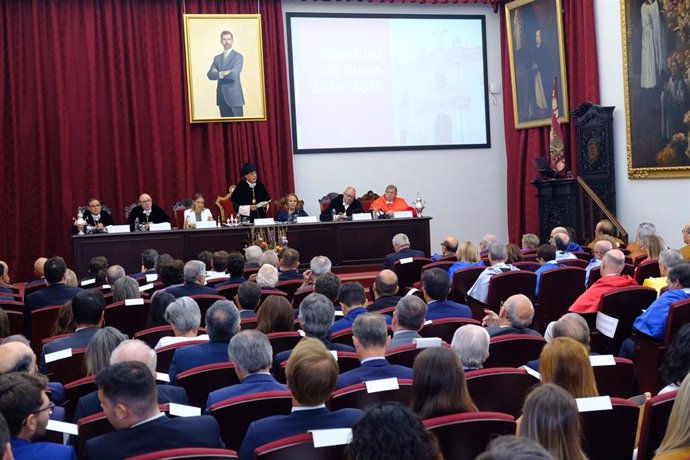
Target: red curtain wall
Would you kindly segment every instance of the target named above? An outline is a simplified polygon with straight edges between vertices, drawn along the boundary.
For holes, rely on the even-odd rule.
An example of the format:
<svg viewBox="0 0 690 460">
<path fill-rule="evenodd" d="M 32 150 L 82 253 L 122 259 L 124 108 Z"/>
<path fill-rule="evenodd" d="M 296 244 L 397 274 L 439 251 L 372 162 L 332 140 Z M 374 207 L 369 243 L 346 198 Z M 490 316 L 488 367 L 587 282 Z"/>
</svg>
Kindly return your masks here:
<svg viewBox="0 0 690 460">
<path fill-rule="evenodd" d="M 204 194 L 207 206 L 216 214 L 215 196 L 226 193 L 228 185 L 238 180 L 240 165 L 248 161 L 257 163 L 260 176 L 275 198 L 293 190 L 293 181 L 282 13 L 280 1 L 144 0 L 6 0 L 0 3 L 0 93 L 2 101 L 0 128 L 2 148 L 0 155 L 1 231 L 0 258 L 9 262 L 13 279 L 28 279 L 34 258 L 59 254 L 71 261 L 70 227 L 78 205 L 95 195 L 112 208 L 116 222 L 124 222 L 123 208 L 136 200 L 141 192 L 152 194 L 154 201 L 170 214 L 172 204 L 197 192 Z M 254 122 L 190 124 L 188 118 L 183 22 L 183 13 L 262 14 L 267 120 Z"/>
</svg>

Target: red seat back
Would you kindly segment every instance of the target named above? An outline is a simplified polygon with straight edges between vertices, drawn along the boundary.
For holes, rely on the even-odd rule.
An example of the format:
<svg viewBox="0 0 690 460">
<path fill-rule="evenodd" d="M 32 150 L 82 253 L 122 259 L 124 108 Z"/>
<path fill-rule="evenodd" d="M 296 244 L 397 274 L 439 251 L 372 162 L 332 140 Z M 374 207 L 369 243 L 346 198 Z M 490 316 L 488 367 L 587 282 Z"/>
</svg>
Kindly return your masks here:
<svg viewBox="0 0 690 460">
<path fill-rule="evenodd" d="M 345 344 L 345 345 L 354 346 L 352 338 L 353 337 L 352 328 L 347 328 L 336 332 L 329 336 L 330 341 L 334 343 Z"/>
<path fill-rule="evenodd" d="M 436 262 L 432 262 L 425 265 L 421 267 L 421 273 L 429 269 L 436 268 L 440 268 L 445 271 L 456 262 L 456 256 L 451 254 L 452 260 L 437 260 Z"/>
<path fill-rule="evenodd" d="M 8 317 L 10 334 L 19 334 L 24 335 L 24 314 L 21 312 L 9 310 L 4 311 Z"/>
<path fill-rule="evenodd" d="M 576 259 L 563 259 L 558 261 L 559 264 L 567 266 L 572 267 L 582 268 L 583 269 L 587 267 L 589 261 L 578 258 Z"/>
<path fill-rule="evenodd" d="M 292 304 L 294 308 L 299 308 L 299 306 L 306 296 L 314 292 L 314 286 L 309 286 L 298 290 L 294 294 Z"/>
<path fill-rule="evenodd" d="M 156 371 L 167 374 L 175 352 L 179 348 L 187 346 L 200 344 L 209 342 L 206 340 L 191 340 L 193 341 L 188 341 L 171 344 L 160 348 L 156 350 L 157 358 L 157 364 Z"/>
<path fill-rule="evenodd" d="M 451 343 L 456 330 L 460 327 L 469 324 L 481 325 L 481 323 L 475 319 L 465 318 L 456 318 L 448 317 L 429 321 L 428 321 L 418 333 L 423 337 L 440 337 L 444 342 Z"/>
<path fill-rule="evenodd" d="M 650 277 L 660 277 L 660 271 L 659 264 L 657 259 L 646 259 L 636 266 L 634 273 L 634 277 L 637 283 L 641 285 L 643 284 L 644 280 Z"/>
<path fill-rule="evenodd" d="M 162 337 L 174 336 L 174 333 L 170 325 L 163 325 L 141 330 L 134 333 L 134 338 L 141 340 L 148 344 L 153 349 Z"/>
<path fill-rule="evenodd" d="M 77 404 L 80 398 L 92 392 L 97 391 L 98 388 L 94 381 L 95 376 L 88 376 L 66 384 L 65 383 L 64 388 L 65 401 L 62 405 L 65 409 L 65 420 L 70 421 L 73 419 Z"/>
<path fill-rule="evenodd" d="M 238 459 L 238 453 L 232 450 L 209 448 L 178 448 L 176 449 L 168 449 L 149 453 L 131 457 L 127 460 L 183 460 L 227 459 L 229 460 Z"/>
<path fill-rule="evenodd" d="M 303 280 L 290 280 L 286 281 L 278 282 L 275 287 L 278 290 L 285 293 L 289 301 L 292 302 L 294 297 L 295 292 L 299 289 L 302 284 Z"/>
<path fill-rule="evenodd" d="M 629 398 L 633 396 L 634 380 L 634 365 L 632 361 L 625 358 L 615 357 L 616 366 L 594 366 L 592 367 L 599 394 L 623 398 Z"/>
<path fill-rule="evenodd" d="M 360 366 L 360 361 L 358 356 L 355 352 L 337 351 L 337 357 L 339 372 L 340 374 L 356 368 Z M 280 363 L 278 370 L 278 375 L 276 378 L 279 382 L 285 384 L 286 382 L 286 376 L 285 371 L 287 363 L 287 359 Z"/>
<path fill-rule="evenodd" d="M 213 391 L 232 385 L 241 383 L 235 371 L 235 365 L 231 362 L 224 363 L 217 363 L 201 366 L 184 371 L 180 373 L 176 376 L 176 385 L 184 388 L 187 394 L 189 401 L 192 406 L 204 408 L 208 399 L 208 395 Z"/>
<path fill-rule="evenodd" d="M 84 362 L 84 356 L 87 348 L 79 348 L 77 349 L 72 349 L 72 356 L 54 361 L 46 362 L 46 366 L 48 371 L 48 375 L 51 381 L 59 382 L 64 384 L 78 380 L 86 376 L 86 370 Z"/>
<path fill-rule="evenodd" d="M 654 453 L 661 443 L 666 430 L 671 411 L 677 395 L 677 391 L 673 391 L 665 394 L 656 396 L 645 402 L 644 410 L 639 439 L 637 460 L 650 460 L 654 457 Z"/>
<path fill-rule="evenodd" d="M 554 321 L 560 318 L 563 314 L 567 313 L 570 306 L 584 291 L 585 270 L 577 267 L 562 267 L 549 270 L 540 275 L 538 304 L 535 308 L 535 316 L 540 330 L 544 330 L 550 321 Z"/>
<path fill-rule="evenodd" d="M 227 300 L 234 301 L 234 298 L 241 284 L 240 283 L 234 284 L 227 285 L 217 288 L 218 294 L 226 298 Z"/>
<path fill-rule="evenodd" d="M 523 261 L 519 262 L 515 262 L 511 264 L 520 270 L 524 270 L 534 272 L 541 267 L 541 266 L 542 265 L 535 261 Z"/>
<path fill-rule="evenodd" d="M 390 364 L 399 365 L 412 368 L 416 357 L 420 353 L 425 349 L 423 348 L 417 348 L 417 344 L 412 344 L 406 345 L 387 350 L 385 357 Z M 442 343 L 443 348 L 450 348 L 449 343 Z"/>
<path fill-rule="evenodd" d="M 273 349 L 273 355 L 283 351 L 290 350 L 296 346 L 303 336 L 297 331 L 290 331 L 288 332 L 278 332 L 270 333 L 266 335 Z"/>
<path fill-rule="evenodd" d="M 151 300 L 144 300 L 143 305 L 125 305 L 126 301 L 121 301 L 113 303 L 107 306 L 104 313 L 105 325 L 114 327 L 129 337 L 133 337 L 136 332 L 145 328 L 150 314 L 151 304 Z"/>
<path fill-rule="evenodd" d="M 499 412 L 509 414 L 517 418 L 521 415 L 522 406 L 527 395 L 532 388 L 541 382 L 523 369 L 519 368 L 497 367 L 470 371 L 466 372 L 467 387 L 470 395 L 480 411 Z"/>
<path fill-rule="evenodd" d="M 406 263 L 402 263 L 401 260 L 406 260 L 404 259 L 394 261 L 393 270 L 398 277 L 398 284 L 401 288 L 412 287 L 415 283 L 421 279 L 422 268 L 426 265 L 431 263 L 431 259 L 426 257 L 411 257 L 412 261 Z"/>
<path fill-rule="evenodd" d="M 536 276 L 533 272 L 522 270 L 517 270 L 497 274 L 492 276 L 489 283 L 487 298 L 487 307 L 498 313 L 500 308 L 501 303 L 513 295 L 518 294 L 523 294 L 534 301 L 536 286 Z"/>
<path fill-rule="evenodd" d="M 511 334 L 493 337 L 490 339 L 489 356 L 484 363 L 484 368 L 497 367 L 519 367 L 532 360 L 538 359 L 542 349 L 546 342 L 543 337 L 531 335 Z"/>
<path fill-rule="evenodd" d="M 346 458 L 345 453 L 346 444 L 315 448 L 312 433 L 309 432 L 288 437 L 260 446 L 255 449 L 255 458 L 262 460 L 293 460 L 298 459 L 321 460 L 336 460 Z"/>
<path fill-rule="evenodd" d="M 29 314 L 29 319 L 28 328 L 25 328 L 25 332 L 27 333 L 32 345 L 32 348 L 37 355 L 40 355 L 41 351 L 41 346 L 42 340 L 52 336 L 52 329 L 56 321 L 59 312 L 62 307 L 61 305 L 56 305 L 52 306 L 48 306 L 32 310 Z"/>
<path fill-rule="evenodd" d="M 330 399 L 327 403 L 332 410 L 338 410 L 344 408 L 357 408 L 363 410 L 370 406 L 389 401 L 397 401 L 407 406 L 410 405 L 412 398 L 412 379 L 398 379 L 399 389 L 368 393 L 364 382 L 342 388 L 333 392 Z"/>
<path fill-rule="evenodd" d="M 617 398 L 611 398 L 612 410 L 607 410 L 587 412 L 581 412 L 580 416 L 582 424 L 583 442 L 583 448 L 588 458 L 595 459 L 613 458 L 620 459 L 630 459 L 634 450 L 636 433 L 639 414 L 639 406 L 625 399 Z"/>
</svg>

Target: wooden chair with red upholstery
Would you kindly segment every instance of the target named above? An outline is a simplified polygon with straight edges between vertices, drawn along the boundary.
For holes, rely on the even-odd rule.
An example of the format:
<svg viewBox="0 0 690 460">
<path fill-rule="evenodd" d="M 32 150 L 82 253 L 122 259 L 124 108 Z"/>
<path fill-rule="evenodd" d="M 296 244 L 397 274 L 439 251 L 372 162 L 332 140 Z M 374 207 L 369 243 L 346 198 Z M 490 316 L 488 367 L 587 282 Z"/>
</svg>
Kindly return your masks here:
<svg viewBox="0 0 690 460">
<path fill-rule="evenodd" d="M 634 394 L 634 364 L 631 360 L 624 358 L 614 357 L 615 365 L 597 366 L 593 366 L 593 371 L 599 394 L 623 398 L 631 398 Z"/>
<path fill-rule="evenodd" d="M 502 302 L 511 296 L 517 294 L 522 294 L 528 297 L 532 301 L 534 302 L 536 286 L 536 274 L 532 272 L 523 270 L 517 270 L 497 274 L 492 276 L 489 282 L 487 297 L 487 307 L 498 313 Z"/>
<path fill-rule="evenodd" d="M 470 395 L 480 411 L 499 412 L 512 415 L 516 418 L 520 416 L 524 400 L 531 389 L 541 381 L 522 368 L 500 367 L 467 371 L 465 375 L 468 389 Z"/>
<path fill-rule="evenodd" d="M 65 400 L 62 406 L 65 410 L 65 420 L 70 421 L 73 419 L 78 401 L 81 397 L 98 390 L 98 388 L 94 381 L 95 377 L 93 376 L 87 376 L 64 385 L 64 390 Z"/>
<path fill-rule="evenodd" d="M 129 299 L 110 304 L 106 308 L 104 313 L 105 325 L 114 327 L 129 337 L 133 337 L 136 332 L 144 329 L 147 323 L 149 317 L 151 305 L 151 301 L 146 299 Z"/>
<path fill-rule="evenodd" d="M 319 204 L 320 214 L 324 214 L 328 208 L 332 200 L 336 198 L 339 194 L 336 192 L 330 192 L 322 197 L 322 198 L 318 200 Z"/>
<path fill-rule="evenodd" d="M 304 336 L 298 331 L 289 331 L 285 332 L 276 332 L 265 334 L 272 346 L 274 356 L 278 353 L 284 351 L 293 349 L 302 338 Z"/>
<path fill-rule="evenodd" d="M 241 284 L 239 283 L 237 284 L 233 284 L 227 285 L 217 288 L 218 294 L 228 300 L 233 301 L 236 294 Z"/>
<path fill-rule="evenodd" d="M 236 451 L 223 449 L 211 448 L 184 448 L 168 449 L 130 457 L 128 460 L 198 460 L 219 459 L 234 460 L 238 459 L 238 455 Z"/>
<path fill-rule="evenodd" d="M 483 267 L 470 267 L 458 270 L 454 272 L 451 286 L 450 299 L 456 302 L 464 304 L 466 294 L 486 267 L 482 266 Z M 473 315 L 474 319 L 481 320 L 485 315 L 483 311 L 480 311 L 481 316 L 477 318 L 477 312 L 473 311 Z"/>
<path fill-rule="evenodd" d="M 398 284 L 400 288 L 412 287 L 415 283 L 421 279 L 422 268 L 426 265 L 431 263 L 431 259 L 427 257 L 412 257 L 394 261 L 393 270 L 396 274 L 398 278 Z"/>
<path fill-rule="evenodd" d="M 521 261 L 519 262 L 515 262 L 511 264 L 520 270 L 524 270 L 534 272 L 541 267 L 541 266 L 542 265 L 535 261 Z"/>
<path fill-rule="evenodd" d="M 593 351 L 606 354 L 618 354 L 623 341 L 631 335 L 634 321 L 652 303 L 656 300 L 657 296 L 656 290 L 652 288 L 639 286 L 630 286 L 616 289 L 604 294 L 601 301 L 599 311 L 618 320 L 618 324 L 613 339 L 593 330 L 591 347 Z"/>
<path fill-rule="evenodd" d="M 175 351 L 179 348 L 186 346 L 208 343 L 208 340 L 192 340 L 188 341 L 175 343 L 162 347 L 157 350 L 156 349 L 157 361 L 156 371 L 162 373 L 168 373 Z"/>
<path fill-rule="evenodd" d="M 362 208 L 364 212 L 368 212 L 370 211 L 370 207 L 372 202 L 379 198 L 379 195 L 374 192 L 370 190 L 368 192 L 363 195 L 359 199 L 362 206 Z"/>
<path fill-rule="evenodd" d="M 233 203 L 229 200 L 235 188 L 235 184 L 229 186 L 228 193 L 224 196 L 217 196 L 215 203 L 219 209 L 220 216 L 222 222 L 226 222 L 230 217 L 236 213 Z"/>
<path fill-rule="evenodd" d="M 427 321 L 419 332 L 422 337 L 440 337 L 445 343 L 451 343 L 456 330 L 460 327 L 469 324 L 481 325 L 481 322 L 474 319 L 466 318 L 458 318 L 448 317 L 439 319 Z"/>
<path fill-rule="evenodd" d="M 640 410 L 636 404 L 626 399 L 611 397 L 612 410 L 607 410 L 580 412 L 582 426 L 583 442 L 583 449 L 589 459 L 631 459 L 633 453 Z"/>
<path fill-rule="evenodd" d="M 86 369 L 84 363 L 84 356 L 87 348 L 71 349 L 71 356 L 55 360 L 51 360 L 50 354 L 46 355 L 46 364 L 49 380 L 59 382 L 64 384 L 78 380 L 86 376 Z M 47 343 L 58 338 L 62 338 L 68 334 L 56 336 L 43 340 L 43 344 Z"/>
<path fill-rule="evenodd" d="M 518 334 L 507 334 L 490 338 L 489 356 L 484 363 L 484 368 L 497 367 L 519 367 L 532 360 L 538 359 L 542 349 L 546 342 L 544 338 L 539 336 Z"/>
<path fill-rule="evenodd" d="M 437 437 L 442 452 L 446 460 L 458 460 L 473 459 L 483 452 L 490 441 L 497 436 L 515 434 L 516 430 L 516 422 L 512 415 L 494 412 L 469 412 L 433 418 L 424 420 L 424 426 Z"/>
<path fill-rule="evenodd" d="M 213 404 L 209 409 L 209 414 L 216 418 L 221 430 L 221 436 L 227 449 L 239 450 L 245 434 L 250 424 L 259 419 L 274 415 L 286 415 L 290 413 L 292 408 L 292 394 L 287 391 L 272 391 L 245 395 L 233 398 Z"/>
<path fill-rule="evenodd" d="M 164 337 L 174 336 L 174 332 L 171 325 L 163 325 L 145 329 L 135 332 L 133 338 L 141 340 L 148 344 L 152 348 L 154 348 L 161 338 Z"/>
<path fill-rule="evenodd" d="M 10 334 L 19 334 L 24 335 L 24 326 L 25 328 L 24 314 L 21 312 L 9 310 L 4 311 L 8 317 Z"/>
<path fill-rule="evenodd" d="M 423 348 L 417 348 L 417 344 L 413 344 L 405 345 L 387 350 L 385 357 L 390 364 L 399 365 L 412 368 L 416 357 L 420 353 L 425 349 Z M 446 348 L 450 348 L 449 343 L 442 342 L 442 347 Z"/>
<path fill-rule="evenodd" d="M 27 323 L 25 315 L 25 331 L 28 335 L 27 338 L 31 340 L 32 348 L 38 357 L 41 352 L 42 340 L 52 336 L 52 330 L 58 316 L 59 311 L 63 307 L 60 305 L 42 307 L 34 310 L 29 313 L 29 318 Z"/>
<path fill-rule="evenodd" d="M 315 448 L 312 432 L 307 432 L 280 439 L 261 446 L 255 449 L 255 458 L 258 460 L 293 460 L 297 459 L 320 460 L 331 460 L 346 459 L 345 452 L 346 444 L 331 445 Z"/>
<path fill-rule="evenodd" d="M 205 316 L 207 311 L 216 301 L 221 300 L 227 300 L 223 295 L 203 294 L 190 296 L 195 300 L 199 307 L 201 315 L 201 326 L 205 328 Z"/>
<path fill-rule="evenodd" d="M 539 293 L 537 299 L 537 305 L 535 305 L 535 320 L 540 331 L 544 330 L 550 321 L 558 320 L 563 314 L 567 313 L 570 306 L 584 291 L 585 270 L 577 267 L 559 267 L 547 271 L 541 274 L 539 284 Z"/>
<path fill-rule="evenodd" d="M 671 411 L 678 392 L 677 390 L 656 396 L 646 401 L 644 406 L 639 439 L 637 460 L 650 460 L 654 457 L 654 453 L 661 443 L 667 427 Z"/>
<path fill-rule="evenodd" d="M 302 284 L 302 280 L 288 280 L 286 281 L 278 282 L 275 287 L 278 290 L 285 293 L 289 301 L 292 302 L 296 291 L 300 288 Z"/>
<path fill-rule="evenodd" d="M 634 277 L 636 281 L 639 285 L 643 284 L 644 280 L 650 277 L 654 277 L 656 278 L 661 276 L 659 266 L 658 259 L 646 259 L 636 266 L 634 273 Z"/>
<path fill-rule="evenodd" d="M 176 229 L 184 229 L 184 214 L 185 210 L 190 209 L 192 205 L 193 201 L 187 198 L 179 201 L 172 206 L 173 213 L 175 225 Z"/>
<path fill-rule="evenodd" d="M 224 362 L 205 365 L 193 368 L 179 373 L 176 377 L 176 385 L 184 388 L 187 394 L 189 401 L 192 406 L 204 408 L 208 399 L 208 395 L 213 391 L 232 385 L 241 383 L 235 371 L 235 365 L 231 362 Z"/>
<path fill-rule="evenodd" d="M 578 258 L 576 259 L 563 259 L 558 261 L 559 264 L 562 265 L 570 267 L 575 267 L 584 269 L 588 266 L 588 262 L 584 260 Z"/>
<path fill-rule="evenodd" d="M 357 408 L 363 410 L 370 406 L 389 401 L 397 401 L 407 406 L 410 405 L 412 398 L 412 379 L 398 379 L 398 389 L 369 393 L 365 382 L 352 385 L 336 390 L 332 394 L 327 404 L 333 411 L 345 408 Z"/>
<path fill-rule="evenodd" d="M 302 301 L 310 294 L 314 292 L 314 286 L 307 286 L 296 291 L 293 296 L 292 304 L 294 308 L 298 308 Z"/>
<path fill-rule="evenodd" d="M 353 337 L 352 328 L 347 328 L 336 332 L 329 336 L 329 340 L 334 343 L 345 344 L 345 345 L 354 346 L 352 338 Z"/>
</svg>

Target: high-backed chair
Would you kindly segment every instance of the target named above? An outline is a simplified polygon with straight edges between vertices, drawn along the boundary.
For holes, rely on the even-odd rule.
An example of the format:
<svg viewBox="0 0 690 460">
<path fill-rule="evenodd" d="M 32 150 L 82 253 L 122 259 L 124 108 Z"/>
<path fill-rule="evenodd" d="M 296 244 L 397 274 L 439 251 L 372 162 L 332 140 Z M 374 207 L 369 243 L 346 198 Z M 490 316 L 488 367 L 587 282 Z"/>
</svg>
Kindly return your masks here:
<svg viewBox="0 0 690 460">
<path fill-rule="evenodd" d="M 577 267 L 562 267 L 549 270 L 541 274 L 539 292 L 537 299 L 538 305 L 535 305 L 535 318 L 539 330 L 543 331 L 550 321 L 554 321 L 560 318 L 563 314 L 567 313 L 570 306 L 584 291 L 585 270 Z"/>
<path fill-rule="evenodd" d="M 372 202 L 379 198 L 379 195 L 374 192 L 370 190 L 368 192 L 363 195 L 359 198 L 364 212 L 369 212 Z"/>
<path fill-rule="evenodd" d="M 417 348 L 417 344 L 409 344 L 387 350 L 385 357 L 388 362 L 392 364 L 404 366 L 412 368 L 416 356 L 424 350 L 424 348 Z M 442 347 L 447 348 L 451 346 L 447 343 L 442 343 Z"/>
<path fill-rule="evenodd" d="M 521 415 L 522 406 L 527 395 L 532 388 L 540 382 L 537 378 L 528 373 L 525 369 L 520 368 L 499 367 L 468 371 L 465 373 L 468 390 L 470 395 L 480 411 L 501 412 L 517 417 Z"/>
<path fill-rule="evenodd" d="M 175 351 L 179 348 L 192 345 L 207 343 L 209 340 L 191 340 L 193 341 L 180 342 L 171 344 L 160 348 L 156 350 L 157 358 L 157 363 L 156 372 L 168 373 Z"/>
<path fill-rule="evenodd" d="M 519 367 L 532 360 L 538 359 L 542 349 L 546 342 L 542 337 L 532 335 L 512 334 L 507 334 L 490 338 L 489 356 L 484 363 L 484 368 L 497 367 Z"/>
<path fill-rule="evenodd" d="M 127 301 L 121 301 L 113 303 L 107 306 L 104 313 L 105 325 L 114 327 L 129 337 L 133 337 L 136 332 L 144 329 L 148 320 L 151 306 L 151 301 L 142 299 L 144 303 L 140 305 L 126 305 Z"/>
<path fill-rule="evenodd" d="M 323 214 L 325 213 L 329 206 L 331 201 L 339 195 L 337 192 L 330 192 L 322 197 L 322 198 L 317 201 L 319 201 L 319 205 L 320 213 Z"/>
<path fill-rule="evenodd" d="M 64 390 L 65 400 L 62 406 L 65 410 L 65 420 L 70 421 L 73 419 L 78 401 L 81 397 L 98 390 L 98 388 L 94 381 L 95 377 L 93 376 L 87 376 L 64 385 Z"/>
<path fill-rule="evenodd" d="M 240 322 L 240 326 L 241 330 L 256 329 L 258 325 L 258 319 L 255 317 L 244 317 L 246 318 L 241 318 Z"/>
<path fill-rule="evenodd" d="M 327 401 L 327 405 L 334 411 L 344 408 L 358 408 L 364 410 L 368 407 L 380 403 L 390 401 L 397 401 L 407 406 L 411 403 L 412 395 L 412 379 L 398 379 L 399 389 L 369 393 L 364 382 L 339 389 L 333 392 L 329 401 Z"/>
<path fill-rule="evenodd" d="M 666 430 L 671 411 L 678 393 L 677 390 L 656 396 L 646 401 L 641 426 L 639 439 L 637 460 L 650 460 L 654 457 L 654 453 L 661 443 Z"/>
<path fill-rule="evenodd" d="M 77 420 L 78 430 L 78 436 L 76 437 L 75 448 L 78 458 L 84 458 L 85 454 L 85 444 L 90 439 L 114 431 L 115 429 L 108 420 L 104 412 L 99 412 Z"/>
<path fill-rule="evenodd" d="M 573 256 L 574 255 L 580 260 L 587 262 L 591 259 L 591 255 L 589 252 L 582 250 L 584 251 L 572 251 Z"/>
<path fill-rule="evenodd" d="M 639 417 L 639 407 L 634 403 L 623 398 L 611 398 L 612 410 L 581 412 L 580 416 L 582 425 L 583 443 L 583 448 L 588 458 L 593 459 L 630 459 L 634 450 L 637 425 Z"/>
<path fill-rule="evenodd" d="M 51 381 L 59 382 L 64 384 L 78 380 L 86 376 L 86 369 L 84 365 L 84 356 L 87 348 L 79 348 L 75 349 L 72 349 L 72 356 L 45 363 L 48 371 L 48 375 Z M 46 339 L 43 343 L 47 343 L 50 339 Z"/>
<path fill-rule="evenodd" d="M 212 448 L 184 448 L 168 449 L 149 453 L 131 457 L 127 460 L 197 460 L 218 459 L 237 460 L 238 456 L 237 452 L 231 450 Z"/>
<path fill-rule="evenodd" d="M 187 198 L 179 201 L 172 206 L 172 209 L 176 228 L 180 229 L 184 229 L 184 214 L 185 210 L 190 209 L 192 205 L 193 201 Z"/>
<path fill-rule="evenodd" d="M 436 268 L 440 268 L 447 272 L 449 267 L 456 263 L 455 255 L 452 254 L 449 256 L 453 257 L 453 260 L 438 260 L 434 262 L 429 263 L 421 267 L 421 273 L 429 269 Z"/>
<path fill-rule="evenodd" d="M 454 333 L 460 327 L 469 324 L 481 325 L 481 322 L 474 319 L 466 318 L 455 318 L 450 317 L 427 321 L 419 333 L 423 337 L 440 337 L 444 342 L 451 343 Z"/>
<path fill-rule="evenodd" d="M 292 406 L 292 394 L 287 391 L 272 391 L 245 395 L 233 398 L 213 404 L 209 409 L 209 414 L 216 418 L 221 430 L 221 436 L 227 449 L 239 450 L 245 434 L 250 424 L 259 419 L 274 415 L 286 415 L 290 413 Z"/>
<path fill-rule="evenodd" d="M 207 310 L 218 300 L 227 300 L 223 295 L 203 294 L 190 296 L 195 300 L 199 307 L 201 315 L 201 326 L 205 328 L 205 318 Z"/>
<path fill-rule="evenodd" d="M 25 325 L 25 332 L 30 335 L 26 338 L 30 339 L 33 351 L 39 356 L 41 352 L 42 340 L 51 337 L 53 325 L 55 324 L 59 312 L 62 307 L 61 305 L 53 305 L 39 308 L 31 311 L 28 317 L 28 321 Z M 25 315 L 25 321 L 27 319 Z"/>
<path fill-rule="evenodd" d="M 273 296 L 273 295 L 287 298 L 287 294 L 283 291 L 278 289 L 262 289 L 261 292 L 259 303 L 257 310 L 257 312 L 261 305 L 269 296 Z"/>
<path fill-rule="evenodd" d="M 235 365 L 231 362 L 224 363 L 217 363 L 196 367 L 179 373 L 176 378 L 176 385 L 185 389 L 190 403 L 192 406 L 204 408 L 206 404 L 209 394 L 213 391 L 232 385 L 241 383 L 235 371 Z"/>
<path fill-rule="evenodd" d="M 536 276 L 533 272 L 521 270 L 510 271 L 494 275 L 490 278 L 487 296 L 487 307 L 498 313 L 500 308 L 501 303 L 511 296 L 517 294 L 522 294 L 534 301 L 536 285 Z"/>
<path fill-rule="evenodd" d="M 661 277 L 658 259 L 646 259 L 636 266 L 634 273 L 634 277 L 637 283 L 641 285 L 643 284 L 644 280 L 650 277 Z"/>
<path fill-rule="evenodd" d="M 270 333 L 266 335 L 272 347 L 274 355 L 278 353 L 283 351 L 290 350 L 296 346 L 303 336 L 297 331 L 289 331 L 285 332 L 278 332 Z"/>
<path fill-rule="evenodd" d="M 278 199 L 271 202 L 272 216 L 277 216 L 280 210 L 285 209 L 285 205 L 287 194 Z M 304 200 L 299 199 L 297 209 L 301 210 L 304 206 Z"/>
<path fill-rule="evenodd" d="M 629 398 L 633 396 L 634 383 L 634 365 L 632 361 L 625 358 L 615 357 L 614 359 L 616 364 L 612 366 L 593 366 L 593 370 L 599 394 L 624 398 Z"/>
<path fill-rule="evenodd" d="M 298 459 L 321 460 L 333 460 L 346 459 L 345 450 L 346 444 L 333 445 L 316 448 L 314 444 L 313 436 L 311 432 L 307 432 L 280 439 L 261 446 L 255 449 L 255 458 L 258 460 L 291 460 Z"/>
<path fill-rule="evenodd" d="M 414 283 L 421 279 L 422 268 L 426 265 L 431 263 L 431 259 L 426 257 L 412 257 L 411 260 L 404 263 L 405 259 L 396 260 L 393 266 L 393 270 L 396 274 L 398 278 L 398 284 L 401 288 L 412 287 Z"/>
<path fill-rule="evenodd" d="M 236 211 L 233 204 L 230 200 L 230 198 L 235 188 L 235 184 L 229 186 L 227 195 L 221 196 L 217 196 L 215 203 L 219 209 L 220 217 L 222 222 L 226 222 L 226 220 L 230 218 L 231 215 L 235 215 Z"/>
<path fill-rule="evenodd" d="M 174 332 L 171 325 L 163 325 L 145 329 L 135 332 L 133 338 L 141 340 L 148 344 L 153 349 L 162 337 L 174 336 Z"/>
<path fill-rule="evenodd" d="M 493 412 L 470 412 L 438 417 L 424 420 L 424 424 L 438 439 L 445 460 L 460 460 L 473 459 L 483 452 L 493 437 L 502 435 L 515 434 L 516 430 L 515 420 L 511 415 Z"/>
</svg>

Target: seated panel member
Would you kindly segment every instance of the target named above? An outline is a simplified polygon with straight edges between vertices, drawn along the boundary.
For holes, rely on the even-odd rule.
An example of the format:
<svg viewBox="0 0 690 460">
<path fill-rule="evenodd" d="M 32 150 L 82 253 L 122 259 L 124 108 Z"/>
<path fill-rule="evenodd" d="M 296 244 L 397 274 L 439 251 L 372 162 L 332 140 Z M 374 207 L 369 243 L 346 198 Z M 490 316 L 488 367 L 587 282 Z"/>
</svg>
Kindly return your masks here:
<svg viewBox="0 0 690 460">
<path fill-rule="evenodd" d="M 332 220 L 333 212 L 338 215 L 350 217 L 354 214 L 364 212 L 360 201 L 356 197 L 356 191 L 354 187 L 347 187 L 344 192 L 333 199 L 323 214 L 321 214 L 320 220 L 325 221 Z"/>
<path fill-rule="evenodd" d="M 213 221 L 214 219 L 210 210 L 204 206 L 205 204 L 204 198 L 200 193 L 196 193 L 193 197 L 193 203 L 191 208 L 184 211 L 184 229 L 195 228 L 196 222 Z"/>
<path fill-rule="evenodd" d="M 194 447 L 223 448 L 219 427 L 215 419 L 210 416 L 201 416 L 170 418 L 159 409 L 155 379 L 150 370 L 143 362 L 127 361 L 110 366 L 97 375 L 95 382 L 98 386 L 98 397 L 108 421 L 115 427 L 115 431 L 90 439 L 86 443 L 86 457 L 93 459 L 121 459 L 156 451 L 175 448 Z"/>
<path fill-rule="evenodd" d="M 251 163 L 247 163 L 242 166 L 241 171 L 242 179 L 236 186 L 230 198 L 235 208 L 241 216 L 247 217 L 252 221 L 257 218 L 266 218 L 268 207 L 270 200 L 270 196 L 266 188 L 258 179 L 257 170 L 255 165 Z M 267 203 L 262 207 L 256 207 L 262 203 Z"/>
<path fill-rule="evenodd" d="M 378 198 L 371 203 L 370 210 L 380 211 L 392 217 L 395 211 L 404 211 L 412 209 L 408 203 L 404 199 L 397 196 L 397 187 L 394 185 L 388 185 L 385 190 L 384 195 Z"/>
<path fill-rule="evenodd" d="M 297 217 L 305 217 L 309 215 L 305 212 L 300 204 L 300 200 L 295 193 L 290 193 L 286 195 L 285 201 L 284 208 L 279 211 L 276 220 L 282 222 L 296 222 Z"/>
<path fill-rule="evenodd" d="M 94 197 L 90 198 L 83 214 L 83 218 L 86 222 L 86 233 L 94 233 L 107 232 L 106 226 L 107 227 L 114 224 L 114 221 L 110 213 L 102 209 L 101 201 L 97 198 Z M 73 233 L 75 233 L 79 230 L 73 226 Z"/>
<path fill-rule="evenodd" d="M 166 212 L 161 208 L 153 203 L 151 196 L 145 193 L 139 196 L 138 205 L 133 208 L 130 213 L 128 219 L 128 223 L 130 226 L 130 230 L 135 231 L 135 223 L 138 218 L 140 225 L 147 227 L 149 223 L 158 223 L 171 222 L 170 218 Z"/>
</svg>

